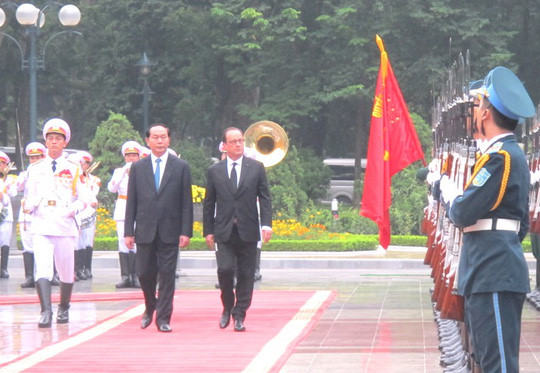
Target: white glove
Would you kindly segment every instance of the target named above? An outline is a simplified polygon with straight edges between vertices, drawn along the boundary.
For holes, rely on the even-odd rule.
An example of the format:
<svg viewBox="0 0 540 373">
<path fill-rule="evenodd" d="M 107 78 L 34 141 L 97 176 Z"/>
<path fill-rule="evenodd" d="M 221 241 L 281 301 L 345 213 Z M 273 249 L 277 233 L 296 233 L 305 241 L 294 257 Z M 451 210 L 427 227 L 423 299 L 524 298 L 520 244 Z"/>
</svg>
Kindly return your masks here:
<svg viewBox="0 0 540 373">
<path fill-rule="evenodd" d="M 450 203 L 450 207 L 457 196 L 458 197 L 460 194 L 458 190 L 456 185 L 450 181 L 449 177 L 447 175 L 443 175 L 441 179 L 440 180 L 440 189 L 442 198 L 445 203 Z"/>
</svg>

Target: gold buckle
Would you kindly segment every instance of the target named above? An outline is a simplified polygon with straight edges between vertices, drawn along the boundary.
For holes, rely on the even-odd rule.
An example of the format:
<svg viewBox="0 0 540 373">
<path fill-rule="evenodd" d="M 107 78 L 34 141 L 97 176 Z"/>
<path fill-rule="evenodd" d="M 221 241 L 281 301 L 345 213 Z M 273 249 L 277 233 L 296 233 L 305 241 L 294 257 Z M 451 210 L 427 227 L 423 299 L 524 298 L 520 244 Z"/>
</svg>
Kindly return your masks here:
<svg viewBox="0 0 540 373">
<path fill-rule="evenodd" d="M 56 201 L 54 200 L 48 200 L 47 202 L 47 206 L 50 206 L 55 207 L 56 205 Z"/>
</svg>

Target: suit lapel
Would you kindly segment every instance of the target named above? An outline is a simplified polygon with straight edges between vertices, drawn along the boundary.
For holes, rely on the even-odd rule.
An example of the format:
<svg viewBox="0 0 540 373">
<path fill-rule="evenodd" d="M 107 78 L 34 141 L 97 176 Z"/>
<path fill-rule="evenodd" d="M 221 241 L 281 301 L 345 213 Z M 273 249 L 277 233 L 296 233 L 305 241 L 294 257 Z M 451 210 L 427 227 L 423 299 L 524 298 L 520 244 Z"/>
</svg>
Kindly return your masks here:
<svg viewBox="0 0 540 373">
<path fill-rule="evenodd" d="M 243 185 L 243 183 L 246 178 L 247 173 L 248 173 L 251 168 L 250 159 L 244 156 L 242 162 L 240 177 L 237 192 L 239 192 Z"/>
<path fill-rule="evenodd" d="M 219 174 L 227 188 L 231 194 L 231 195 L 235 195 L 232 186 L 228 173 L 227 166 L 227 159 L 221 161 L 219 169 Z"/>
</svg>

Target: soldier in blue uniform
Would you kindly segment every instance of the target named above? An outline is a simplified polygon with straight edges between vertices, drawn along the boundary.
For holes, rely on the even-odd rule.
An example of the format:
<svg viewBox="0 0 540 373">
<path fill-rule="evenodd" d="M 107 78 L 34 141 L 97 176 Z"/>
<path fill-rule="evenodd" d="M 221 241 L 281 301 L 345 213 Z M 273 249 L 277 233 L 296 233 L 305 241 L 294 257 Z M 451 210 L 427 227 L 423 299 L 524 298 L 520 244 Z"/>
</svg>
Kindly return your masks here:
<svg viewBox="0 0 540 373">
<path fill-rule="evenodd" d="M 458 275 L 458 292 L 465 297 L 465 317 L 470 329 L 475 358 L 484 372 L 518 372 L 521 317 L 525 296 L 530 290 L 528 271 L 521 244 L 528 230 L 529 172 L 525 155 L 516 141 L 513 131 L 520 120 L 534 116 L 534 106 L 523 85 L 514 73 L 503 67 L 497 67 L 487 75 L 480 93 L 480 104 L 478 111 L 477 129 L 487 140 L 486 148 L 476 164 L 470 181 L 462 195 L 458 195 L 454 186 L 450 184 L 447 176 L 442 176 L 440 185 L 442 197 L 450 217 L 456 226 L 463 228 L 463 244 Z"/>
</svg>

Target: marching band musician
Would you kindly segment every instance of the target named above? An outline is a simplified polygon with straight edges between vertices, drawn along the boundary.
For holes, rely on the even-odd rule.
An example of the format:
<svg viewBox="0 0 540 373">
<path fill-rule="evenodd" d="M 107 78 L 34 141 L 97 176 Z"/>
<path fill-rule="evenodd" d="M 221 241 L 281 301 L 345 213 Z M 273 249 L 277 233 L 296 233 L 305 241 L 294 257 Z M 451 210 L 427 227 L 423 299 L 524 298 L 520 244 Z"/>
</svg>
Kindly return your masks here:
<svg viewBox="0 0 540 373">
<path fill-rule="evenodd" d="M 0 231 L 0 278 L 10 278 L 7 269 L 9 257 L 11 234 L 12 236 L 13 213 L 11 203 L 11 199 L 17 195 L 16 184 L 15 180 L 12 175 L 8 175 L 10 159 L 8 155 L 2 151 L 0 151 Z"/>
<path fill-rule="evenodd" d="M 456 226 L 463 228 L 463 244 L 459 268 L 458 293 L 464 297 L 465 319 L 470 329 L 475 358 L 484 372 L 519 372 L 519 352 L 522 310 L 526 293 L 530 291 L 527 264 L 524 257 L 521 243 L 527 232 L 529 224 L 528 210 L 529 172 L 526 159 L 516 140 L 513 131 L 520 120 L 534 116 L 535 112 L 533 103 L 523 85 L 514 73 L 503 67 L 497 67 L 486 76 L 481 91 L 476 123 L 479 133 L 487 139 L 486 149 L 476 163 L 471 180 L 460 196 L 445 174 L 440 180 L 441 194 L 450 218 Z"/>
<path fill-rule="evenodd" d="M 31 215 L 24 212 L 21 204 L 19 215 L 19 228 L 23 250 L 23 259 L 25 275 L 25 282 L 21 284 L 21 288 L 32 288 L 35 286 L 34 275 L 34 252 L 32 244 L 31 225 Z M 30 165 L 44 158 L 46 153 L 46 147 L 42 144 L 38 142 L 31 142 L 25 147 L 25 152 L 28 157 Z M 22 192 L 26 197 L 27 193 L 26 183 L 28 176 L 28 171 L 21 171 L 17 178 L 17 191 Z"/>
<path fill-rule="evenodd" d="M 96 199 L 81 212 L 78 217 L 80 220 L 80 231 L 78 243 L 75 253 L 75 275 L 81 280 L 85 280 L 93 277 L 91 269 L 92 265 L 93 248 L 96 225 L 96 217 L 97 199 Z M 88 192 L 95 198 L 97 198 L 101 182 L 98 176 L 92 175 L 89 171 L 93 158 L 89 152 L 85 151 L 79 151 L 76 154 L 82 170 L 81 180 L 84 185 L 88 188 Z"/>
<path fill-rule="evenodd" d="M 127 191 L 129 176 L 129 171 L 133 162 L 139 161 L 141 150 L 141 146 L 135 141 L 126 141 L 122 147 L 122 153 L 126 163 L 123 167 L 115 169 L 108 185 L 108 190 L 112 193 L 118 193 L 118 197 L 116 201 L 113 215 L 113 219 L 116 221 L 118 242 L 120 268 L 121 272 L 121 281 L 116 284 L 116 288 L 127 288 L 131 287 L 140 288 L 140 284 L 137 276 L 135 267 L 136 245 L 133 250 L 129 250 L 125 244 L 124 237 L 125 212 L 127 199 Z"/>
<path fill-rule="evenodd" d="M 76 214 L 82 211 L 92 200 L 80 181 L 81 169 L 79 165 L 69 161 L 62 155 L 62 151 L 69 142 L 71 134 L 69 125 L 64 121 L 58 118 L 53 118 L 46 122 L 43 128 L 43 135 L 48 152 L 47 156 L 41 160 L 30 165 L 28 169 L 27 194 L 22 202 L 24 211 L 32 214 L 32 229 L 35 264 L 36 269 L 35 278 L 35 285 L 41 306 L 41 315 L 37 327 L 44 328 L 51 327 L 53 313 L 51 303 L 51 280 L 53 276 L 53 269 L 55 264 L 60 278 L 60 301 L 56 320 L 58 324 L 68 323 L 70 303 L 74 280 L 74 251 L 78 234 L 78 228 L 75 218 Z"/>
</svg>

